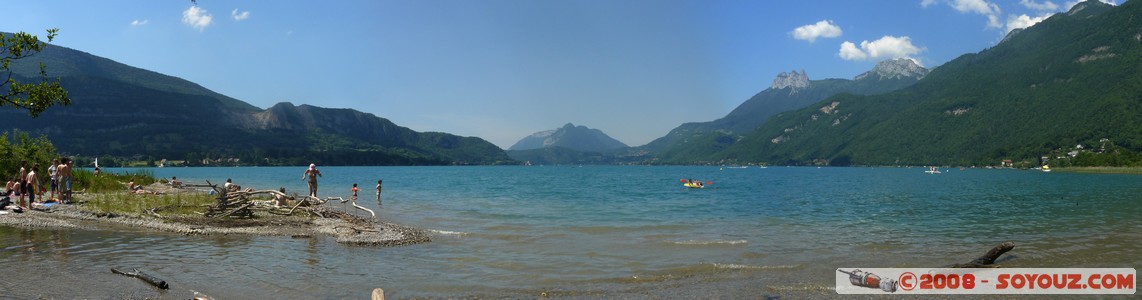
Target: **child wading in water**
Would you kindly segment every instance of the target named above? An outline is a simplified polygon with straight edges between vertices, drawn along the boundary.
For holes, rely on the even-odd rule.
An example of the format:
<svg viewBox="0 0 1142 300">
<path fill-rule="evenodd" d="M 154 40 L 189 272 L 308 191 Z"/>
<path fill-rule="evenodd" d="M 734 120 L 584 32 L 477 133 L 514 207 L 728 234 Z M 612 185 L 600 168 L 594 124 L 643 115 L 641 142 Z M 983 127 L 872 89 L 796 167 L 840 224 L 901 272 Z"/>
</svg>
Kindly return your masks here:
<svg viewBox="0 0 1142 300">
<path fill-rule="evenodd" d="M 358 197 L 358 193 L 359 189 L 358 188 L 358 184 L 354 183 L 351 190 L 352 190 L 352 193 L 351 200 L 355 202 L 356 201 Z"/>
</svg>

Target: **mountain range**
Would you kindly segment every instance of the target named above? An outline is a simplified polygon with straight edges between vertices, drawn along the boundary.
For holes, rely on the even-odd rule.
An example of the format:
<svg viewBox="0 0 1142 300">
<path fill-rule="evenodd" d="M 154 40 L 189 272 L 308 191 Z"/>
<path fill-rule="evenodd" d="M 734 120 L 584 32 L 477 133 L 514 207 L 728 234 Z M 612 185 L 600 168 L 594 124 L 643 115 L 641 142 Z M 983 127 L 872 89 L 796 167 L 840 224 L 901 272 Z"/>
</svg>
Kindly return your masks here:
<svg viewBox="0 0 1142 300">
<path fill-rule="evenodd" d="M 888 92 L 916 83 L 929 72 L 911 60 L 903 58 L 879 62 L 874 69 L 857 76 L 854 80 L 837 79 L 809 80 L 805 71 L 778 74 L 769 88 L 765 89 L 744 102 L 724 117 L 710 122 L 686 123 L 672 130 L 665 136 L 657 139 L 638 149 L 653 153 L 655 161 L 663 163 L 698 163 L 707 158 L 706 154 L 718 152 L 746 135 L 778 113 L 805 107 L 828 97 L 842 93 L 864 95 Z"/>
<path fill-rule="evenodd" d="M 14 78 L 21 80 L 37 77 L 39 61 L 47 65 L 50 77 L 59 77 L 75 104 L 49 109 L 33 120 L 22 110 L 0 110 L 0 126 L 47 135 L 61 152 L 86 156 L 108 156 L 155 160 L 162 158 L 206 162 L 220 158 L 238 158 L 246 164 L 301 165 L 313 162 L 329 165 L 416 165 L 533 163 L 754 164 L 799 165 L 992 165 L 1006 159 L 1033 165 L 1046 157 L 1054 165 L 1067 164 L 1066 156 L 1083 160 L 1082 150 L 1097 145 L 1106 158 L 1095 164 L 1142 165 L 1142 102 L 1142 17 L 1142 5 L 1131 0 L 1117 7 L 1090 0 L 1023 30 L 1013 31 L 993 47 L 959 57 L 929 71 L 909 59 L 888 60 L 852 79 L 809 80 L 805 70 L 780 73 L 771 84 L 723 117 L 714 121 L 683 124 L 644 146 L 627 147 L 597 130 L 571 124 L 524 138 L 507 152 L 480 138 L 432 132 L 417 132 L 375 115 L 349 109 L 336 109 L 281 103 L 264 110 L 185 80 L 133 67 L 76 50 L 50 45 L 45 51 L 13 64 Z"/>
<path fill-rule="evenodd" d="M 50 108 L 34 120 L 21 110 L 0 110 L 0 126 L 48 136 L 60 152 L 88 156 L 134 157 L 150 160 L 166 159 L 184 159 L 193 163 L 235 157 L 246 164 L 281 165 L 302 165 L 314 162 L 330 165 L 409 165 L 494 164 L 512 161 L 503 150 L 482 139 L 434 132 L 418 132 L 397 125 L 386 119 L 351 109 L 335 109 L 281 103 L 264 110 L 182 79 L 130 66 L 73 49 L 50 45 L 44 51 L 14 63 L 12 68 L 15 78 L 22 79 L 35 78 L 40 61 L 48 66 L 49 77 L 60 77 L 61 84 L 71 95 L 73 105 Z"/>
<path fill-rule="evenodd" d="M 778 74 L 771 85 L 720 119 L 708 122 L 686 123 L 646 145 L 614 151 L 604 157 L 591 156 L 592 160 L 614 163 L 691 164 L 860 165 L 996 165 L 1010 159 L 1025 167 L 1048 163 L 1056 165 L 1142 165 L 1142 107 L 1142 21 L 1142 5 L 1131 1 L 1117 7 L 1094 0 L 1088 0 L 1030 27 L 1010 32 L 999 44 L 976 53 L 965 54 L 930 71 L 907 59 L 888 60 L 851 80 L 837 79 L 809 80 L 805 70 Z M 564 151 L 549 156 L 582 159 Z"/>
<path fill-rule="evenodd" d="M 1037 166 L 1042 157 L 1065 165 L 1067 153 L 1086 146 L 1112 144 L 1127 159 L 1142 148 L 1142 17 L 1142 3 L 1128 1 L 1117 7 L 1094 1 L 1085 1 L 1066 12 L 1054 15 L 1033 26 L 1012 34 L 995 46 L 976 53 L 963 55 L 933 70 L 916 84 L 892 92 L 876 95 L 838 94 L 797 110 L 777 115 L 755 130 L 717 152 L 704 153 L 701 159 L 782 164 L 881 165 L 998 165 L 1000 160 L 1011 160 Z M 1132 162 L 1110 162 L 1119 166 Z M 1140 162 L 1135 156 L 1132 163 Z"/>
</svg>

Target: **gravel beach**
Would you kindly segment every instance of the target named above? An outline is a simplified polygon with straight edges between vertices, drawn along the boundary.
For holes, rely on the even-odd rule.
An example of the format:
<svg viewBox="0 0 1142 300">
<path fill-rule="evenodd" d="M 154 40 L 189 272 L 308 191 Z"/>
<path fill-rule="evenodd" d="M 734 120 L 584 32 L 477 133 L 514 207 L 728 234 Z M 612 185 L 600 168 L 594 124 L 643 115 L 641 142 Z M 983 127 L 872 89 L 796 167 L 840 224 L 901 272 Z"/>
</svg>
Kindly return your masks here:
<svg viewBox="0 0 1142 300">
<path fill-rule="evenodd" d="M 365 247 L 391 247 L 430 242 L 430 236 L 426 231 L 370 218 L 353 215 L 336 208 L 318 208 L 326 217 L 262 215 L 253 219 L 214 219 L 200 216 L 159 218 L 142 214 L 134 215 L 107 214 L 85 209 L 82 205 L 56 204 L 47 209 L 26 211 L 19 213 L 11 211 L 12 206 L 4 210 L 8 214 L 0 214 L 0 226 L 42 230 L 94 230 L 107 231 L 130 230 L 149 230 L 190 235 L 242 235 L 281 236 L 285 238 L 306 238 L 331 237 L 341 244 Z M 186 299 L 195 296 L 183 288 L 173 285 L 170 291 L 156 289 L 142 281 L 115 274 L 107 270 L 74 269 L 63 263 L 48 260 L 9 262 L 21 266 L 17 276 L 0 277 L 0 298 L 28 299 L 79 298 L 108 299 Z M 52 282 L 63 282 L 68 284 L 51 284 L 49 289 L 42 284 L 46 280 Z M 85 199 L 96 195 L 76 195 L 81 204 Z M 109 285 L 110 281 L 121 283 Z M 167 193 L 180 191 L 166 190 Z"/>
<path fill-rule="evenodd" d="M 309 236 L 322 235 L 335 237 L 338 242 L 347 244 L 371 246 L 400 246 L 427 242 L 431 239 L 425 231 L 418 229 L 349 214 L 336 209 L 320 208 L 329 218 L 316 218 L 272 215 L 244 221 L 218 220 L 205 217 L 176 217 L 163 219 L 141 215 L 123 215 L 99 213 L 85 209 L 80 205 L 57 204 L 45 210 L 32 210 L 21 213 L 10 213 L 0 216 L 0 225 L 21 228 L 50 229 L 69 229 L 73 228 L 98 229 L 112 229 L 116 226 L 124 225 L 137 228 L 145 228 L 158 231 L 188 234 L 241 234 L 275 236 Z"/>
</svg>

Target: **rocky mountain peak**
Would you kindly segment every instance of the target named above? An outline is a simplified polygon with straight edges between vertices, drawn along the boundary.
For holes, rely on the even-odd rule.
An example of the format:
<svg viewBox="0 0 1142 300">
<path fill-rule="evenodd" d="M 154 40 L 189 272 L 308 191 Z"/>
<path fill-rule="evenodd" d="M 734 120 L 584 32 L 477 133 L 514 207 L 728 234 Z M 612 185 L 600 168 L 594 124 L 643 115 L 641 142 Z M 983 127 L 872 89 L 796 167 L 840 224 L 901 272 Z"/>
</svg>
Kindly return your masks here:
<svg viewBox="0 0 1142 300">
<path fill-rule="evenodd" d="M 881 80 L 888 79 L 899 79 L 910 78 L 921 79 L 928 74 L 929 70 L 920 66 L 914 61 L 908 58 L 898 58 L 879 62 L 872 70 L 856 76 L 853 80 L 861 80 L 865 78 L 873 78 Z"/>
<path fill-rule="evenodd" d="M 771 87 L 773 89 L 781 89 L 792 88 L 791 93 L 795 93 L 800 90 L 805 89 L 810 87 L 810 82 L 805 71 L 801 70 L 799 74 L 795 69 L 791 73 L 781 72 L 777 76 L 773 81 Z"/>
</svg>

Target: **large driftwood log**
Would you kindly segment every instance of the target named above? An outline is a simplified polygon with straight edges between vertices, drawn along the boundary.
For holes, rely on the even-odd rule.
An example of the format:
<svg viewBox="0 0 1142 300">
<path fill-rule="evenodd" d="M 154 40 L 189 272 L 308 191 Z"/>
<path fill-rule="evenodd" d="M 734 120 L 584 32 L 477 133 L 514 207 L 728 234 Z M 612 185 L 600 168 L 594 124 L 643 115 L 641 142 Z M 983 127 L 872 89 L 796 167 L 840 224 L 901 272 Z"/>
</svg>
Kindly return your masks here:
<svg viewBox="0 0 1142 300">
<path fill-rule="evenodd" d="M 998 267 L 994 264 L 998 257 L 1011 250 L 1016 246 L 1012 241 L 1007 241 L 996 246 L 983 255 L 968 263 L 960 264 L 955 264 L 949 267 L 956 268 L 993 268 Z"/>
</svg>

